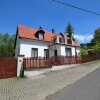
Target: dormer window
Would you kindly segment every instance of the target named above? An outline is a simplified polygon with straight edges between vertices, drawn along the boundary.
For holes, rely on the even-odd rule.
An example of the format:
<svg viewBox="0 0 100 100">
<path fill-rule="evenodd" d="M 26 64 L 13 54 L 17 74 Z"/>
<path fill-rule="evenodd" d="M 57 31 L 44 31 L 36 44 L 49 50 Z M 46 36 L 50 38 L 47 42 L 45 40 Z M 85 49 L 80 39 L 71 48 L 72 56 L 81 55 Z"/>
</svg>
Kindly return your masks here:
<svg viewBox="0 0 100 100">
<path fill-rule="evenodd" d="M 59 38 L 59 43 L 62 43 L 62 38 Z"/>
<path fill-rule="evenodd" d="M 35 37 L 41 40 L 45 39 L 44 38 L 44 33 L 46 33 L 42 30 L 40 30 L 35 33 Z"/>
<path fill-rule="evenodd" d="M 59 43 L 64 43 L 64 38 L 59 38 Z"/>
<path fill-rule="evenodd" d="M 72 40 L 71 39 L 67 39 L 67 44 L 72 44 Z"/>
<path fill-rule="evenodd" d="M 64 44 L 65 42 L 65 38 L 63 34 L 61 33 L 60 32 L 57 36 L 57 43 L 59 43 Z"/>
<path fill-rule="evenodd" d="M 38 38 L 41 39 L 43 39 L 43 33 L 39 32 L 38 34 Z"/>
</svg>

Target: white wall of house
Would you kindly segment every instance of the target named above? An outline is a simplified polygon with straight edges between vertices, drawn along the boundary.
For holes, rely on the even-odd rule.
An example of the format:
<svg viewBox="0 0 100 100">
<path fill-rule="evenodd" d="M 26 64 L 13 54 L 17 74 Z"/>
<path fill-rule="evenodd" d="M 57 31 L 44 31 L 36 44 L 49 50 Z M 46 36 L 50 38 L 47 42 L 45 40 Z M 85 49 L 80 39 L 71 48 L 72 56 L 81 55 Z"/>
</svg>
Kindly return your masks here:
<svg viewBox="0 0 100 100">
<path fill-rule="evenodd" d="M 57 37 L 57 43 L 59 43 L 59 38 L 62 38 L 61 34 L 58 34 Z"/>
<path fill-rule="evenodd" d="M 20 53 L 21 55 L 25 55 L 25 57 L 31 57 L 31 49 L 34 48 L 38 48 L 38 57 L 44 57 L 44 49 L 48 49 L 49 42 L 48 44 L 48 42 L 38 41 L 25 39 L 21 39 L 20 44 Z"/>
<path fill-rule="evenodd" d="M 72 56 L 75 56 L 75 47 L 71 47 L 72 51 Z"/>
<path fill-rule="evenodd" d="M 55 55 L 54 52 L 54 50 L 58 50 L 57 51 L 58 56 L 61 55 L 61 47 L 58 45 L 53 45 L 55 46 L 51 46 L 49 49 L 49 53 L 50 57 Z"/>
<path fill-rule="evenodd" d="M 66 56 L 65 48 L 71 48 L 72 56 L 75 56 L 75 47 L 71 46 L 61 45 L 56 45 L 52 46 L 49 48 L 49 43 L 48 42 L 38 41 L 26 39 L 20 39 L 17 37 L 16 47 L 15 52 L 15 57 L 17 57 L 17 55 L 25 55 L 25 57 L 31 57 L 31 49 L 34 48 L 38 48 L 38 56 L 43 57 L 44 57 L 44 49 L 49 49 L 49 54 L 50 57 L 55 55 L 54 52 L 54 50 L 57 50 L 57 55 L 60 56 L 58 55 L 65 56 Z M 78 47 L 76 47 L 76 51 L 78 55 L 80 51 L 80 48 Z"/>
<path fill-rule="evenodd" d="M 80 47 L 76 47 L 77 56 L 78 54 L 79 56 L 80 51 Z"/>
<path fill-rule="evenodd" d="M 54 56 L 54 47 L 53 46 L 49 48 L 49 54 L 50 58 L 52 56 Z"/>
<path fill-rule="evenodd" d="M 61 56 L 65 56 L 66 54 L 65 50 L 65 46 L 61 46 Z"/>
<path fill-rule="evenodd" d="M 58 56 L 61 55 L 62 56 L 66 56 L 66 53 L 65 48 L 71 48 L 72 56 L 75 56 L 75 47 L 71 46 L 67 46 L 63 45 L 64 46 L 60 45 L 54 45 L 56 46 L 51 46 L 49 50 L 49 52 L 50 56 L 54 56 L 54 50 L 57 50 Z M 79 52 L 80 49 L 78 48 L 76 48 L 76 52 Z"/>
<path fill-rule="evenodd" d="M 65 48 L 71 48 L 72 56 L 75 56 L 75 47 L 71 46 L 61 46 L 61 54 L 62 56 L 66 56 Z"/>
</svg>

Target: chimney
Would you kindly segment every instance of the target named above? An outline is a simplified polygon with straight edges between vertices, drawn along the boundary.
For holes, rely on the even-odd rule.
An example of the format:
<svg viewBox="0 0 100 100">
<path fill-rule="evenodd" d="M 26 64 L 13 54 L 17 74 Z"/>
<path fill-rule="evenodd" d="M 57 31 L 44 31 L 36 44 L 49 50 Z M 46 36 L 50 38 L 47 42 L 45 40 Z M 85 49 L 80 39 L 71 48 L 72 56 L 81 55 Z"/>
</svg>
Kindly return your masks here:
<svg viewBox="0 0 100 100">
<path fill-rule="evenodd" d="M 39 30 L 43 30 L 43 26 L 41 26 L 40 25 Z"/>
<path fill-rule="evenodd" d="M 55 33 L 55 29 L 52 29 L 52 33 Z"/>
</svg>

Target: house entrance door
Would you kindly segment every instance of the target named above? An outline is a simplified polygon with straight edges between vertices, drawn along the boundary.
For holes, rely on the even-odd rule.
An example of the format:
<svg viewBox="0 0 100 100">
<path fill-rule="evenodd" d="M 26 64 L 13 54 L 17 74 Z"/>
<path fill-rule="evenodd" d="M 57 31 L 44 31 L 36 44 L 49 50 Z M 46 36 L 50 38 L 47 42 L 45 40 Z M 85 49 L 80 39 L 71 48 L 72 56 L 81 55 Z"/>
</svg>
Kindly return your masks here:
<svg viewBox="0 0 100 100">
<path fill-rule="evenodd" d="M 55 60 L 55 65 L 58 65 L 58 58 L 57 55 L 58 57 L 57 50 L 54 50 L 54 54 Z"/>
<path fill-rule="evenodd" d="M 57 50 L 54 50 L 54 56 L 57 57 Z"/>
</svg>

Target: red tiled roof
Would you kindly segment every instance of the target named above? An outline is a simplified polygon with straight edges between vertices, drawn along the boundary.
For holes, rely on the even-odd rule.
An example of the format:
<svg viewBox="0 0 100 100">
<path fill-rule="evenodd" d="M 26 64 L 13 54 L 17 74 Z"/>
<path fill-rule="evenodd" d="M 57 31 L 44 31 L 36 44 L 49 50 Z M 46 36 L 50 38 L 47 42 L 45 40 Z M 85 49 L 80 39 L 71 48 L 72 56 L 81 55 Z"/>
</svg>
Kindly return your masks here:
<svg viewBox="0 0 100 100">
<path fill-rule="evenodd" d="M 80 43 L 79 45 L 78 43 L 73 41 L 73 46 L 80 47 Z"/>
<path fill-rule="evenodd" d="M 35 37 L 35 33 L 38 31 L 40 31 L 32 28 L 29 28 L 25 26 L 18 25 L 18 33 L 19 37 L 24 38 L 36 40 L 40 40 L 39 39 Z M 51 42 L 49 41 L 51 41 L 51 37 L 55 36 L 55 34 L 50 32 L 45 32 L 44 36 L 44 40 L 43 41 Z"/>
<path fill-rule="evenodd" d="M 65 38 L 67 39 L 71 39 L 70 38 L 66 36 Z"/>
<path fill-rule="evenodd" d="M 35 40 L 39 40 L 36 36 L 35 38 L 35 34 L 38 30 L 39 32 L 39 30 L 33 28 L 25 27 L 27 26 L 18 25 L 18 36 L 21 38 L 23 38 Z M 56 37 L 56 34 L 55 34 L 51 32 L 45 32 L 44 35 L 44 40 L 41 41 L 43 41 L 50 42 L 52 38 Z M 73 45 L 74 46 L 80 46 L 78 43 L 74 42 Z M 66 37 L 66 39 L 71 39 L 68 37 Z"/>
</svg>

